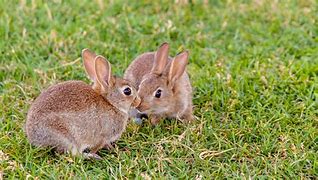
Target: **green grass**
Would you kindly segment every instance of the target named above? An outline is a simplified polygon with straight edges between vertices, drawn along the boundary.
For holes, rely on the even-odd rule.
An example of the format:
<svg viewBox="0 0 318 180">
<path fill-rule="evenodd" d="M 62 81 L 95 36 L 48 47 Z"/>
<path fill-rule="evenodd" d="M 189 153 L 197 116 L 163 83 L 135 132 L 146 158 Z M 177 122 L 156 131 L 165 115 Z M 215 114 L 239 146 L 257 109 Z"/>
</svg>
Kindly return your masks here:
<svg viewBox="0 0 318 180">
<path fill-rule="evenodd" d="M 269 178 L 318 178 L 318 12 L 318 2 L 314 0 L 303 0 L 265 1 L 261 0 L 223 1 L 211 0 L 208 5 L 197 1 L 184 5 L 170 1 L 160 2 L 124 1 L 78 1 L 62 2 L 58 0 L 47 2 L 35 0 L 8 1 L 0 0 L 0 176 L 10 179 L 21 178 L 75 178 L 117 178 L 121 179 L 132 178 L 175 178 L 186 179 L 219 177 L 238 178 Z M 142 127 L 130 124 L 120 140 L 116 149 L 110 152 L 100 151 L 103 161 L 90 161 L 79 158 L 71 158 L 67 155 L 56 155 L 48 150 L 32 147 L 26 139 L 23 128 L 28 108 L 34 99 L 47 87 L 58 82 L 74 79 L 89 82 L 83 70 L 80 54 L 82 49 L 87 47 L 110 59 L 115 75 L 122 75 L 125 69 L 138 54 L 154 50 L 165 40 L 171 44 L 171 57 L 184 49 L 190 50 L 190 63 L 188 69 L 195 92 L 193 98 L 195 113 L 199 120 L 188 126 L 175 121 L 166 120 L 154 128 L 147 123 Z"/>
</svg>

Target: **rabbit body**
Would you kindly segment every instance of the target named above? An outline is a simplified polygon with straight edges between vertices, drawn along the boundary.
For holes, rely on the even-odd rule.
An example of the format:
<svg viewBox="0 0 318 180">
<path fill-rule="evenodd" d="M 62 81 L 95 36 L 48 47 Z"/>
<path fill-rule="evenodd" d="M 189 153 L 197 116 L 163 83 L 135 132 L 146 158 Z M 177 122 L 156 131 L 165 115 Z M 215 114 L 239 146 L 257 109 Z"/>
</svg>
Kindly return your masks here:
<svg viewBox="0 0 318 180">
<path fill-rule="evenodd" d="M 31 143 L 38 146 L 49 146 L 56 147 L 61 151 L 71 150 L 72 154 L 78 154 L 88 148 L 95 152 L 107 144 L 109 144 L 117 140 L 125 129 L 127 123 L 128 115 L 125 113 L 120 111 L 110 104 L 105 98 L 94 91 L 92 87 L 80 81 L 67 81 L 50 87 L 37 98 L 30 109 L 27 118 L 26 129 L 27 135 Z"/>
<path fill-rule="evenodd" d="M 110 63 L 103 56 L 97 56 L 86 48 L 82 53 L 85 69 L 91 80 L 95 83 L 92 87 L 81 81 L 67 81 L 52 86 L 38 96 L 31 106 L 28 113 L 25 128 L 27 136 L 31 144 L 42 147 L 53 147 L 60 152 L 69 152 L 74 155 L 82 154 L 99 159 L 101 158 L 95 153 L 100 149 L 104 147 L 111 147 L 111 143 L 119 139 L 126 127 L 128 119 L 128 112 L 132 105 L 135 107 L 141 102 L 135 89 L 129 81 L 112 76 Z"/>
</svg>

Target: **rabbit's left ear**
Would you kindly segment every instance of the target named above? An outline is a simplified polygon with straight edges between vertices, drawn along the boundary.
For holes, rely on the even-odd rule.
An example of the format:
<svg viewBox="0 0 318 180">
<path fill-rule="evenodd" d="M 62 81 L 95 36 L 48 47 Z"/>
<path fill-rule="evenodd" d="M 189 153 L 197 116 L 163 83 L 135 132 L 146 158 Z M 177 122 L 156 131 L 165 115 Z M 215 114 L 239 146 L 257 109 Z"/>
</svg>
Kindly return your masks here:
<svg viewBox="0 0 318 180">
<path fill-rule="evenodd" d="M 170 86 L 173 87 L 175 83 L 183 74 L 186 68 L 186 66 L 188 63 L 188 51 L 185 51 L 179 54 L 172 60 L 171 65 L 168 76 L 168 81 Z"/>
<path fill-rule="evenodd" d="M 82 57 L 85 70 L 87 74 L 92 81 L 95 81 L 96 80 L 95 71 L 95 67 L 94 67 L 96 55 L 95 53 L 86 48 L 82 50 Z"/>
</svg>

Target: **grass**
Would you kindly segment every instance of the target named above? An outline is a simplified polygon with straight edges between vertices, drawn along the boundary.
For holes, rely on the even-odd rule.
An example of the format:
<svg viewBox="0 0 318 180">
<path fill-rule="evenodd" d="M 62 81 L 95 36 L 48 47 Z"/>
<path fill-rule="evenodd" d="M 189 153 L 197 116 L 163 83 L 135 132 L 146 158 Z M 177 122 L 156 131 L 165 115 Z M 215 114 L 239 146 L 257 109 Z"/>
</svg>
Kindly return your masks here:
<svg viewBox="0 0 318 180">
<path fill-rule="evenodd" d="M 11 179 L 25 178 L 94 179 L 101 178 L 136 179 L 162 178 L 199 179 L 224 178 L 291 179 L 318 178 L 318 172 L 318 5 L 316 0 L 300 0 L 268 1 L 262 0 L 222 1 L 212 0 L 207 4 L 197 1 L 187 4 L 179 4 L 172 1 L 159 2 L 141 1 L 68 1 L 8 1 L 0 0 L 0 151 L 0 177 Z M 166 120 L 153 129 L 148 123 L 141 127 L 131 123 L 120 140 L 116 149 L 110 152 L 100 151 L 103 161 L 89 161 L 64 155 L 57 156 L 49 150 L 32 147 L 27 141 L 23 128 L 28 108 L 41 91 L 54 83 L 74 79 L 89 82 L 84 72 L 80 56 L 81 50 L 87 47 L 107 57 L 112 64 L 114 73 L 121 76 L 125 69 L 138 54 L 156 49 L 165 40 L 171 44 L 171 57 L 184 49 L 190 50 L 190 62 L 188 70 L 195 90 L 194 95 L 195 115 L 200 119 L 191 125 L 185 125 L 175 121 Z"/>
</svg>

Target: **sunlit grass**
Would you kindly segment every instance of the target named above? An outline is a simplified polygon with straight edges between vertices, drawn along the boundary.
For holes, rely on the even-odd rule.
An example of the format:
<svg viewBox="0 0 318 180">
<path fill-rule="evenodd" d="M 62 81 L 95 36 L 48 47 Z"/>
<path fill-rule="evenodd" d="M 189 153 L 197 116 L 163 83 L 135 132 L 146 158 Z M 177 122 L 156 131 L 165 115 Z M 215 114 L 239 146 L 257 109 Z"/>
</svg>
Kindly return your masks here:
<svg viewBox="0 0 318 180">
<path fill-rule="evenodd" d="M 143 1 L 61 1 L 0 1 L 0 176 L 11 179 L 31 177 L 48 178 L 86 178 L 95 179 L 104 177 L 121 178 L 179 178 L 184 179 L 222 177 L 265 178 L 263 177 L 289 179 L 294 177 L 313 178 L 318 176 L 318 25 L 317 1 L 297 0 L 271 1 L 211 1 L 207 4 L 197 1 L 188 4 L 176 3 L 172 1 L 159 2 Z M 195 92 L 193 100 L 198 121 L 190 125 L 185 125 L 175 121 L 166 120 L 153 129 L 147 122 L 141 127 L 131 123 L 113 151 L 100 151 L 103 161 L 89 161 L 64 155 L 56 155 L 47 149 L 37 149 L 29 144 L 23 130 L 27 110 L 34 99 L 47 87 L 58 82 L 74 79 L 89 82 L 85 75 L 80 57 L 81 50 L 87 47 L 108 58 L 116 75 L 122 75 L 126 67 L 137 55 L 147 51 L 153 51 L 165 40 L 171 44 L 170 56 L 173 56 L 184 49 L 190 50 L 190 63 L 188 69 Z"/>
</svg>

